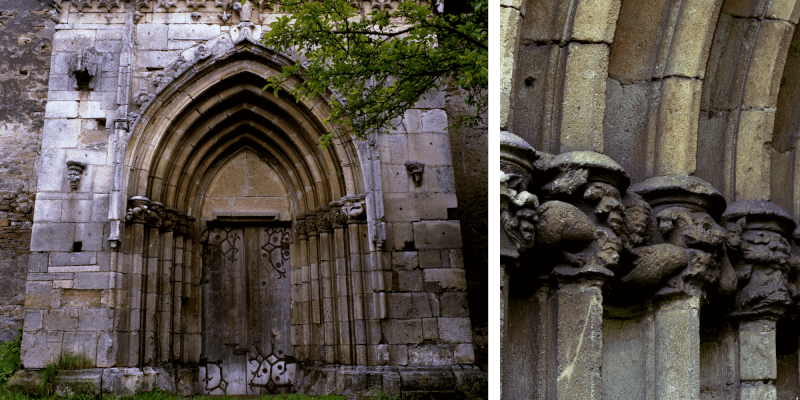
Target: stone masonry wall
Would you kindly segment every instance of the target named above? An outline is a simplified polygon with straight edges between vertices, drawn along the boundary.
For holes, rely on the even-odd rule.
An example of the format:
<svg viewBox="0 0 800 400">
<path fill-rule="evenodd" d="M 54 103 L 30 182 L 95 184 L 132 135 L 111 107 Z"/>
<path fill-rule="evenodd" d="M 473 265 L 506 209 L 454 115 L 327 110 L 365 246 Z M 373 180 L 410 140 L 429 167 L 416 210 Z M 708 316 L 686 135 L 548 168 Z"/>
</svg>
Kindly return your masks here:
<svg viewBox="0 0 800 400">
<path fill-rule="evenodd" d="M 22 1 L 0 0 L 0 342 L 12 339 L 21 325 L 32 221 L 33 199 L 37 184 L 38 156 L 40 152 L 44 110 L 46 100 L 54 24 L 48 16 L 49 8 L 36 0 Z"/>
</svg>

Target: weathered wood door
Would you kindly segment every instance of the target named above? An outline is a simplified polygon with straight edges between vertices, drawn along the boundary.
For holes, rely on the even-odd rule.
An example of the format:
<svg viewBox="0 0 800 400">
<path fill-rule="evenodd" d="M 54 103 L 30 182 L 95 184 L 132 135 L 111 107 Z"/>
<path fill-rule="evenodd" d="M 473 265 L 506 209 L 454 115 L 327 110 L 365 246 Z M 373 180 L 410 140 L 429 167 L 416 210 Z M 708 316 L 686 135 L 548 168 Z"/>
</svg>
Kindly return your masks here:
<svg viewBox="0 0 800 400">
<path fill-rule="evenodd" d="M 282 226 L 220 226 L 209 230 L 208 244 L 205 251 L 203 282 L 203 362 L 200 368 L 200 378 L 205 394 L 259 394 L 291 391 L 294 380 L 295 367 L 290 338 L 289 228 Z"/>
</svg>

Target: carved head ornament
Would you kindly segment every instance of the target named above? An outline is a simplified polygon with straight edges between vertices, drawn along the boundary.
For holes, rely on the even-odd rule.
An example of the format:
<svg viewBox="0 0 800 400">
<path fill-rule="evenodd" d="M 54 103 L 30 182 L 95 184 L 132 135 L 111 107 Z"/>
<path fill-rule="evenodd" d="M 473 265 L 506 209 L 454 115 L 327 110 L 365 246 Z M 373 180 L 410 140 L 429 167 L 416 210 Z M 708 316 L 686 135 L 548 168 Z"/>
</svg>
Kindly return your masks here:
<svg viewBox="0 0 800 400">
<path fill-rule="evenodd" d="M 85 170 L 86 164 L 76 161 L 66 161 L 67 169 L 67 178 L 69 182 L 70 186 L 72 190 L 77 190 L 79 186 L 81 177 L 84 170 Z"/>
</svg>

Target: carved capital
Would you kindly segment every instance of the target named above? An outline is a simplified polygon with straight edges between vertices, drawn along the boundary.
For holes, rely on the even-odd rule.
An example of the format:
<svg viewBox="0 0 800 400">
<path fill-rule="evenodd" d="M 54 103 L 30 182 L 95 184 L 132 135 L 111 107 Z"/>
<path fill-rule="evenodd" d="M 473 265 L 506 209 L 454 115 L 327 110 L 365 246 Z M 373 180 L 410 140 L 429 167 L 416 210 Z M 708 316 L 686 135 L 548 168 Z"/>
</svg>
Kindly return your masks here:
<svg viewBox="0 0 800 400">
<path fill-rule="evenodd" d="M 346 212 L 342 208 L 343 203 L 340 201 L 334 201 L 329 204 L 330 210 L 330 220 L 333 227 L 340 227 L 345 224 L 347 220 L 347 216 Z"/>
<path fill-rule="evenodd" d="M 795 224 L 790 215 L 775 204 L 759 200 L 748 200 L 730 204 L 723 217 L 728 235 L 726 242 L 728 254 L 731 259 L 738 283 L 738 289 L 735 300 L 735 316 L 760 316 L 771 315 L 780 316 L 792 302 L 790 290 L 789 275 L 797 274 L 797 258 L 790 254 L 791 249 L 789 241 L 790 233 L 795 229 Z"/>
<path fill-rule="evenodd" d="M 141 196 L 134 196 L 128 200 L 128 206 L 125 217 L 125 222 L 133 224 L 142 224 L 146 223 L 151 212 L 149 209 L 150 200 L 148 198 Z"/>
<path fill-rule="evenodd" d="M 161 226 L 162 231 L 172 231 L 177 228 L 178 220 L 178 211 L 176 208 L 168 206 L 163 208 L 164 214 Z"/>
<path fill-rule="evenodd" d="M 659 176 L 631 187 L 630 191 L 640 196 L 652 208 L 650 224 L 643 220 L 643 215 L 635 216 L 631 211 L 630 220 L 625 223 L 629 241 L 636 242 L 648 237 L 646 245 L 629 249 L 633 259 L 633 269 L 621 278 L 622 282 L 656 290 L 656 294 L 664 296 L 680 293 L 693 294 L 705 285 L 716 283 L 722 293 L 731 293 L 735 288 L 735 280 L 730 263 L 725 255 L 724 246 L 726 231 L 717 223 L 726 201 L 713 186 L 699 178 L 690 176 Z M 643 214 L 648 214 L 643 205 L 639 203 L 639 211 Z M 655 228 L 648 231 L 648 226 Z M 632 204 L 639 200 L 633 199 Z"/>
<path fill-rule="evenodd" d="M 166 216 L 166 212 L 162 203 L 157 201 L 150 202 L 150 208 L 151 212 L 149 217 L 146 221 L 148 227 L 160 229 L 162 225 L 163 221 Z"/>
<path fill-rule="evenodd" d="M 325 209 L 317 212 L 317 216 L 316 214 L 318 228 L 320 232 L 328 232 L 332 227 L 331 214 L 329 210 Z"/>
</svg>

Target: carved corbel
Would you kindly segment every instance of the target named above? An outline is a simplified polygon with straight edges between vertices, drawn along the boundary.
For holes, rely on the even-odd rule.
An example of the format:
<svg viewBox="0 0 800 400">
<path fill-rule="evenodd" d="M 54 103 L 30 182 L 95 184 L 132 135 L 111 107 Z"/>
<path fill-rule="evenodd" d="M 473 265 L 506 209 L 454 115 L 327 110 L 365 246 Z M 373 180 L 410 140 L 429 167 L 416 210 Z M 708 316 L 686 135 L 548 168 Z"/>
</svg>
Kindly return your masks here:
<svg viewBox="0 0 800 400">
<path fill-rule="evenodd" d="M 93 47 L 83 49 L 78 53 L 71 56 L 69 64 L 69 69 L 68 74 L 75 79 L 74 89 L 79 90 L 83 89 L 88 90 L 94 90 L 96 79 L 94 79 L 99 69 L 100 56 L 97 55 Z"/>
<path fill-rule="evenodd" d="M 298 236 L 303 236 L 303 237 L 307 236 L 306 218 L 305 216 L 298 216 L 295 221 L 295 231 Z"/>
<path fill-rule="evenodd" d="M 357 221 L 361 221 L 366 219 L 366 207 L 365 200 L 363 196 L 350 196 L 342 198 L 344 204 L 342 210 L 346 213 L 348 222 Z"/>
<path fill-rule="evenodd" d="M 129 199 L 128 206 L 125 217 L 125 222 L 133 224 L 142 224 L 146 223 L 151 213 L 149 206 L 150 202 L 147 197 L 139 196 L 134 196 Z"/>
<path fill-rule="evenodd" d="M 196 11 L 201 7 L 205 8 L 205 0 L 187 0 L 186 3 L 187 8 Z"/>
<path fill-rule="evenodd" d="M 415 187 L 420 187 L 422 183 L 423 174 L 425 165 L 424 163 L 416 161 L 406 161 L 405 164 L 407 171 L 411 177 L 414 183 Z"/>
<path fill-rule="evenodd" d="M 789 240 L 790 234 L 795 228 L 795 224 L 790 215 L 778 206 L 770 202 L 758 200 L 749 200 L 734 203 L 730 205 L 723 216 L 727 233 L 727 253 L 731 259 L 738 283 L 738 289 L 735 299 L 735 312 L 731 315 L 741 317 L 780 317 L 792 302 L 791 294 L 795 289 L 788 278 L 797 273 L 798 259 L 790 253 L 791 249 Z"/>
<path fill-rule="evenodd" d="M 717 283 L 720 293 L 731 293 L 735 288 L 735 280 L 732 267 L 725 253 L 724 244 L 726 232 L 717 222 L 725 206 L 725 198 L 711 185 L 698 177 L 673 175 L 651 178 L 632 187 L 630 191 L 641 196 L 652 207 L 651 221 L 657 229 L 649 244 L 629 250 L 633 256 L 633 268 L 621 278 L 621 282 L 655 290 L 657 295 L 664 296 L 679 293 L 694 293 L 709 284 Z M 632 239 L 647 233 L 647 229 L 641 224 L 639 231 Z"/>
<path fill-rule="evenodd" d="M 184 237 L 188 235 L 188 223 L 187 216 L 182 214 L 177 214 L 175 223 L 175 233 L 176 235 Z"/>
<path fill-rule="evenodd" d="M 67 169 L 67 179 L 69 183 L 72 190 L 77 190 L 79 186 L 82 175 L 86 167 L 86 164 L 76 161 L 66 161 Z"/>
<path fill-rule="evenodd" d="M 153 99 L 155 95 L 143 89 L 136 92 L 134 96 L 134 104 L 141 108 L 143 106 Z M 155 83 L 155 78 L 154 81 Z"/>
</svg>

